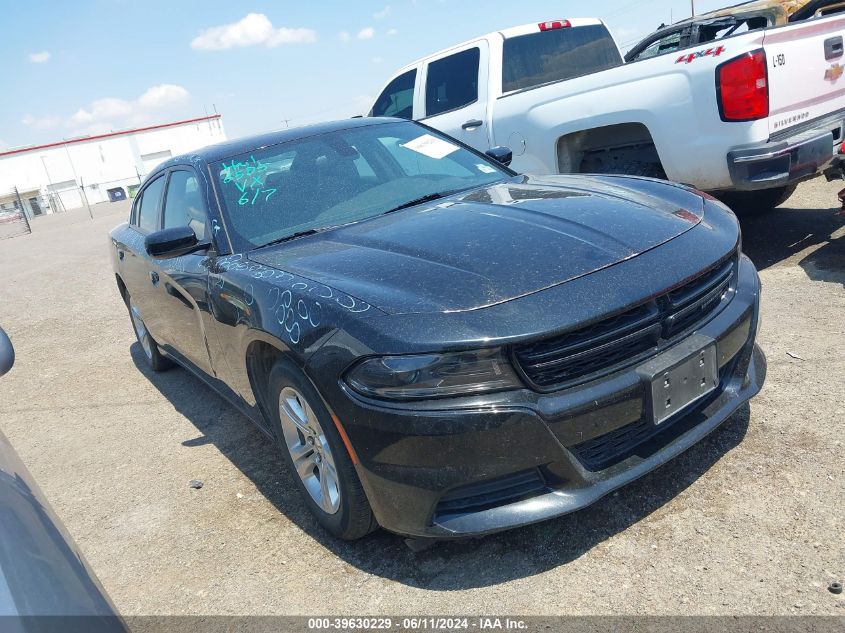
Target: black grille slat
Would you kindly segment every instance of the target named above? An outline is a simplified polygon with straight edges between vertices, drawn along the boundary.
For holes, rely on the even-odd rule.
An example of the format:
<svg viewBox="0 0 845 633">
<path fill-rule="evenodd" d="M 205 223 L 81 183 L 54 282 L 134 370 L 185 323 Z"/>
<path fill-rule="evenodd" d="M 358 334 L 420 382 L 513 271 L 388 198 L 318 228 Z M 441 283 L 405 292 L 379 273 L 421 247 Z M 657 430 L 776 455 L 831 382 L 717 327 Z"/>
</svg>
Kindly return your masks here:
<svg viewBox="0 0 845 633">
<path fill-rule="evenodd" d="M 443 496 L 437 506 L 435 514 L 440 515 L 479 511 L 517 501 L 539 494 L 546 491 L 546 483 L 538 469 L 532 469 L 492 480 L 463 486 L 448 493 Z"/>
<path fill-rule="evenodd" d="M 596 367 L 615 364 L 621 360 L 632 355 L 638 355 L 657 346 L 660 337 L 661 327 L 658 323 L 645 329 L 585 351 L 537 364 L 523 364 L 524 371 L 541 376 L 548 376 L 554 381 L 575 377 L 594 371 Z"/>
<path fill-rule="evenodd" d="M 733 261 L 731 260 L 725 264 L 710 271 L 700 276 L 693 281 L 677 289 L 670 292 L 665 295 L 668 302 L 668 308 L 671 310 L 677 310 L 694 301 L 706 293 L 712 288 L 731 278 L 733 271 Z"/>
<path fill-rule="evenodd" d="M 592 471 L 602 470 L 613 464 L 619 456 L 623 455 L 643 442 L 656 432 L 655 427 L 643 419 L 642 421 L 623 427 L 577 446 L 572 449 L 585 467 Z"/>
<path fill-rule="evenodd" d="M 711 317 L 729 291 L 734 276 L 736 256 L 704 272 L 692 280 L 634 308 L 579 329 L 553 338 L 515 347 L 514 352 L 516 363 L 529 381 L 541 390 L 559 388 L 615 371 L 628 363 L 635 362 L 669 344 L 681 333 Z"/>
<path fill-rule="evenodd" d="M 664 337 L 669 338 L 675 333 L 683 330 L 693 323 L 700 320 L 709 313 L 724 296 L 729 289 L 731 279 L 729 278 L 721 282 L 718 286 L 687 306 L 669 316 L 666 320 Z"/>
<path fill-rule="evenodd" d="M 623 313 L 559 338 L 549 341 L 545 341 L 523 348 L 520 352 L 521 359 L 527 363 L 535 363 L 549 358 L 563 356 L 576 353 L 582 350 L 620 337 L 659 320 L 659 312 L 655 304 L 648 303 Z"/>
</svg>

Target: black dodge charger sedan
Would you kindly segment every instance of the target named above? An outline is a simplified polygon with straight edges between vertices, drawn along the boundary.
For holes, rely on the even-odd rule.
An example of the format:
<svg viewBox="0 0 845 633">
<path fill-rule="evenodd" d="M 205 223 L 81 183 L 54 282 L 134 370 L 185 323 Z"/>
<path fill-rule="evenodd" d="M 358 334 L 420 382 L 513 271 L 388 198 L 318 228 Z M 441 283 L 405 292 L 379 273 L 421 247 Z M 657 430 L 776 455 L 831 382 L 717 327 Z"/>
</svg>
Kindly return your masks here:
<svg viewBox="0 0 845 633">
<path fill-rule="evenodd" d="M 359 538 L 379 526 L 412 537 L 451 537 L 488 533 L 573 512 L 669 460 L 704 437 L 761 389 L 766 359 L 755 344 L 761 286 L 753 264 L 742 254 L 737 218 L 716 200 L 688 188 L 649 179 L 608 176 L 532 177 L 509 171 L 507 149 L 498 147 L 483 155 L 423 125 L 394 119 L 357 119 L 243 138 L 168 160 L 147 177 L 134 202 L 129 221 L 111 231 L 114 271 L 141 347 L 153 370 L 183 365 L 229 399 L 279 445 L 308 506 L 328 532 L 345 539 Z"/>
</svg>

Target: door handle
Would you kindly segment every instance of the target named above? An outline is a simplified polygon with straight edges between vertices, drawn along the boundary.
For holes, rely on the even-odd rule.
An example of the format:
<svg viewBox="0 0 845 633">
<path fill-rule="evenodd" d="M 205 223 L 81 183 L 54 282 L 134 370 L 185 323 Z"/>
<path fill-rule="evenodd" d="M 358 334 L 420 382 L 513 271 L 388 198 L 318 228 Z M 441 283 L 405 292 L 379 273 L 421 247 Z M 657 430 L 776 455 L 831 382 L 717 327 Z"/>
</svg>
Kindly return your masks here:
<svg viewBox="0 0 845 633">
<path fill-rule="evenodd" d="M 462 129 L 471 131 L 483 125 L 483 121 L 476 119 L 472 120 L 468 120 L 462 125 Z"/>
<path fill-rule="evenodd" d="M 153 285 L 157 285 L 159 282 L 159 276 L 157 272 L 153 271 L 149 273 L 150 279 Z"/>
<path fill-rule="evenodd" d="M 838 36 L 827 39 L 824 43 L 825 51 L 825 59 L 828 60 L 834 59 L 842 56 L 845 51 L 843 47 L 843 36 Z"/>
</svg>

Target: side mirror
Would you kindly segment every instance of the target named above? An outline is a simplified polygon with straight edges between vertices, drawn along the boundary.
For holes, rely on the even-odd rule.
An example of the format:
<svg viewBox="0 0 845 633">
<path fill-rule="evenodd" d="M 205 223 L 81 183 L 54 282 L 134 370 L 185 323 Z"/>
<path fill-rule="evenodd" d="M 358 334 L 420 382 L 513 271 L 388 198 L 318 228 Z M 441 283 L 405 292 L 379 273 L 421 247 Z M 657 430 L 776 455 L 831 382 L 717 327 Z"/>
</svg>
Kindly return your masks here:
<svg viewBox="0 0 845 633">
<path fill-rule="evenodd" d="M 159 259 L 166 259 L 178 257 L 204 249 L 210 245 L 206 242 L 199 242 L 193 229 L 187 225 L 164 229 L 147 235 L 144 241 L 145 249 L 150 256 Z"/>
<path fill-rule="evenodd" d="M 506 166 L 509 166 L 512 161 L 513 154 L 510 148 L 503 146 L 496 146 L 486 151 L 485 154 L 489 157 Z"/>
<path fill-rule="evenodd" d="M 0 327 L 0 376 L 5 375 L 12 367 L 14 365 L 15 357 L 14 349 L 10 340 L 3 329 Z"/>
</svg>

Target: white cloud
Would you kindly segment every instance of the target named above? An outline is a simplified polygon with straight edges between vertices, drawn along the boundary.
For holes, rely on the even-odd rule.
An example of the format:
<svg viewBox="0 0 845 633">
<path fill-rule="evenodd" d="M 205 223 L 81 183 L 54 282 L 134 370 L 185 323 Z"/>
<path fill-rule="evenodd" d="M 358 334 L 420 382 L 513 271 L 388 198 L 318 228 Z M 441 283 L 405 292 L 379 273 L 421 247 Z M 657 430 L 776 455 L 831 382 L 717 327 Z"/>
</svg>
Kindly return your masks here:
<svg viewBox="0 0 845 633">
<path fill-rule="evenodd" d="M 394 28 L 391 28 L 387 31 L 387 35 L 392 36 L 394 36 L 398 34 L 398 30 Z"/>
<path fill-rule="evenodd" d="M 161 85 L 151 87 L 143 94 L 138 98 L 138 105 L 144 108 L 156 108 L 165 107 L 170 105 L 183 103 L 189 99 L 189 92 L 182 86 L 171 84 L 159 84 Z"/>
<path fill-rule="evenodd" d="M 42 52 L 31 53 L 29 56 L 29 61 L 36 64 L 45 63 L 49 60 L 51 56 L 50 52 L 46 51 L 40 51 Z"/>
<path fill-rule="evenodd" d="M 122 99 L 109 97 L 95 100 L 91 102 L 90 109 L 81 108 L 71 117 L 71 121 L 75 123 L 89 123 L 100 120 L 126 117 L 132 113 L 133 109 L 132 103 Z"/>
<path fill-rule="evenodd" d="M 361 40 L 368 40 L 373 38 L 375 34 L 375 29 L 372 27 L 366 27 L 358 31 L 357 38 Z"/>
<path fill-rule="evenodd" d="M 204 30 L 190 42 L 191 48 L 198 50 L 223 50 L 235 47 L 243 47 L 261 45 L 268 47 L 274 47 L 286 44 L 315 42 L 317 38 L 315 31 L 305 28 L 274 27 L 271 21 L 265 14 L 257 13 L 250 13 L 239 21 L 224 25 L 212 27 Z"/>
<path fill-rule="evenodd" d="M 60 123 L 61 119 L 55 116 L 49 116 L 37 117 L 30 114 L 26 114 L 21 121 L 24 125 L 38 129 L 48 129 L 56 126 Z"/>
<path fill-rule="evenodd" d="M 341 42 L 347 42 L 351 40 L 351 36 L 349 32 L 347 31 L 341 31 L 338 36 Z"/>
<path fill-rule="evenodd" d="M 153 111 L 166 109 L 186 103 L 190 97 L 189 93 L 184 87 L 172 84 L 162 84 L 151 87 L 135 100 L 128 100 L 112 97 L 103 98 L 92 101 L 87 108 L 81 108 L 67 120 L 67 125 L 72 126 L 84 125 L 89 132 L 104 127 L 113 126 L 119 123 L 127 123 L 136 125 L 150 121 Z"/>
<path fill-rule="evenodd" d="M 386 5 L 383 9 L 374 13 L 373 16 L 374 18 L 379 19 L 385 18 L 390 12 L 391 7 L 389 6 L 391 5 Z"/>
<path fill-rule="evenodd" d="M 35 116 L 28 113 L 20 121 L 25 125 L 38 130 L 58 127 L 62 127 L 72 135 L 99 134 L 126 127 L 136 127 L 161 121 L 163 118 L 174 117 L 184 114 L 184 106 L 190 101 L 190 94 L 184 87 L 172 84 L 159 84 L 148 89 L 137 98 L 132 100 L 115 97 L 105 97 L 91 101 L 87 106 L 79 108 L 71 116 Z"/>
</svg>

